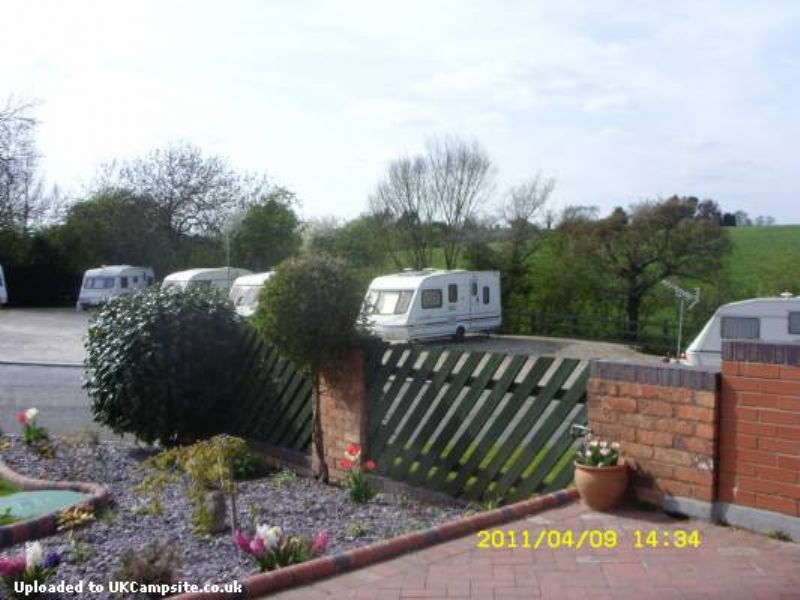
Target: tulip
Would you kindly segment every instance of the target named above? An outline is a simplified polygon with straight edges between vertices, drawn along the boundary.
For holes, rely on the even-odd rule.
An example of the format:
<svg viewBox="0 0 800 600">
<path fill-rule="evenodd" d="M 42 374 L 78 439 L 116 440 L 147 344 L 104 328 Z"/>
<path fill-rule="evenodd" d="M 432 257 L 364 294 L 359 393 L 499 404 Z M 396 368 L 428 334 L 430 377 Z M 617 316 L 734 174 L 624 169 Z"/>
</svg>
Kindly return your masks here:
<svg viewBox="0 0 800 600">
<path fill-rule="evenodd" d="M 24 556 L 16 556 L 8 558 L 4 557 L 0 558 L 0 577 L 14 577 L 23 572 L 26 568 L 26 560 Z"/>
<path fill-rule="evenodd" d="M 621 445 L 617 442 L 613 442 L 610 447 L 614 450 L 619 450 L 620 446 Z"/>
<path fill-rule="evenodd" d="M 329 540 L 329 536 L 326 531 L 322 530 L 317 533 L 313 542 L 312 549 L 315 554 L 320 554 L 324 553 L 327 547 Z"/>
<path fill-rule="evenodd" d="M 30 408 L 25 411 L 24 415 L 25 415 L 26 422 L 30 423 L 34 421 L 38 415 L 39 411 L 35 408 Z"/>
<path fill-rule="evenodd" d="M 234 533 L 234 540 L 237 546 L 241 550 L 245 552 L 249 552 L 250 548 L 250 541 L 247 536 L 237 529 Z"/>
<path fill-rule="evenodd" d="M 257 526 L 256 531 L 256 536 L 261 538 L 264 541 L 266 541 L 269 532 L 271 528 L 270 526 L 262 524 Z"/>
<path fill-rule="evenodd" d="M 276 526 L 269 529 L 265 538 L 264 539 L 266 546 L 269 550 L 273 550 L 277 548 L 281 545 L 284 536 L 281 528 Z"/>
<path fill-rule="evenodd" d="M 360 455 L 361 450 L 359 446 L 355 444 L 350 444 L 347 448 L 345 454 L 346 457 L 352 460 L 356 460 Z"/>
<path fill-rule="evenodd" d="M 43 550 L 41 545 L 38 541 L 33 543 L 27 542 L 25 548 L 25 560 L 27 571 L 42 566 L 43 558 Z"/>
<path fill-rule="evenodd" d="M 352 469 L 353 465 L 353 464 L 350 460 L 346 459 L 342 459 L 340 462 L 341 469 L 348 470 Z"/>
<path fill-rule="evenodd" d="M 367 460 L 364 465 L 364 469 L 367 471 L 373 471 L 376 467 L 376 463 L 371 460 Z"/>
<path fill-rule="evenodd" d="M 26 423 L 26 416 L 25 412 L 18 412 L 16 416 L 17 419 L 20 424 L 25 425 Z"/>
<path fill-rule="evenodd" d="M 263 539 L 257 536 L 255 536 L 250 542 L 249 547 L 249 551 L 255 558 L 260 560 L 264 555 L 266 550 Z"/>
</svg>

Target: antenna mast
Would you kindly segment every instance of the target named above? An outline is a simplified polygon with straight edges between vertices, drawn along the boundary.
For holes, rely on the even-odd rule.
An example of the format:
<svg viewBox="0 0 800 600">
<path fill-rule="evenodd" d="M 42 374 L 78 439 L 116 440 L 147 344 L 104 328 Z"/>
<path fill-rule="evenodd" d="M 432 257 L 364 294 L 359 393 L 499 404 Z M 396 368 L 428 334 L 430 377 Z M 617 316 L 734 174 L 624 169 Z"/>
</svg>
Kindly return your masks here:
<svg viewBox="0 0 800 600">
<path fill-rule="evenodd" d="M 684 310 L 690 310 L 700 301 L 700 288 L 695 288 L 693 293 L 681 288 L 667 279 L 661 281 L 662 285 L 671 289 L 674 295 L 679 302 L 679 317 L 677 341 L 677 347 L 676 358 L 680 357 L 681 353 Z"/>
</svg>

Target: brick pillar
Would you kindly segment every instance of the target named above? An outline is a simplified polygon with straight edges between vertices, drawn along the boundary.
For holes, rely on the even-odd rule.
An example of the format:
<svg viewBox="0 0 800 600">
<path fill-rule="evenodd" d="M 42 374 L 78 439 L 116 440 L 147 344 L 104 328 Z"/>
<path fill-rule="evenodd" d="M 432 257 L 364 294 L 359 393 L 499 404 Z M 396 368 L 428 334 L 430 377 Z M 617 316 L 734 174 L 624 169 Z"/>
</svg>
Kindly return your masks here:
<svg viewBox="0 0 800 600">
<path fill-rule="evenodd" d="M 323 371 L 320 388 L 320 414 L 325 458 L 328 466 L 330 481 L 335 483 L 343 481 L 345 473 L 339 465 L 349 444 L 355 444 L 362 448 L 362 457 L 369 457 L 366 453 L 367 435 L 367 401 L 364 352 L 355 349 L 335 365 Z M 312 451 L 313 458 L 316 463 L 316 452 Z"/>
<path fill-rule="evenodd" d="M 744 341 L 733 341 L 723 343 L 721 428 L 720 435 L 720 497 L 722 501 L 771 511 L 794 517 L 800 516 L 800 345 Z"/>
<path fill-rule="evenodd" d="M 675 364 L 634 361 L 595 361 L 593 365 L 588 390 L 589 425 L 597 436 L 621 443 L 621 453 L 633 468 L 632 487 L 638 499 L 697 516 L 711 517 L 711 504 L 716 495 L 716 448 L 718 393 L 718 372 Z"/>
</svg>

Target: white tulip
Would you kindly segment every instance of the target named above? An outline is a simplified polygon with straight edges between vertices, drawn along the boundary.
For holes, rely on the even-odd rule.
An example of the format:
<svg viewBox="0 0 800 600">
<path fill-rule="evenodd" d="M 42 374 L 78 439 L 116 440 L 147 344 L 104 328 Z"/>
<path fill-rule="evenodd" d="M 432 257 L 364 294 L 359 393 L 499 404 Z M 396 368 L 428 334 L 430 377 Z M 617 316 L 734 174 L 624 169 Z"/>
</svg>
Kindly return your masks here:
<svg viewBox="0 0 800 600">
<path fill-rule="evenodd" d="M 269 529 L 267 533 L 267 537 L 264 539 L 266 547 L 269 549 L 273 549 L 279 546 L 283 539 L 283 532 L 281 528 L 276 526 Z"/>
<path fill-rule="evenodd" d="M 261 524 L 257 526 L 256 531 L 256 535 L 260 538 L 266 543 L 269 532 L 272 528 L 270 526 Z"/>
<path fill-rule="evenodd" d="M 41 544 L 38 542 L 27 542 L 25 548 L 26 569 L 29 570 L 41 566 L 43 562 L 43 550 Z"/>
<path fill-rule="evenodd" d="M 39 412 L 38 409 L 34 408 L 30 408 L 25 411 L 25 418 L 28 423 L 29 423 L 36 419 L 37 416 Z"/>
</svg>

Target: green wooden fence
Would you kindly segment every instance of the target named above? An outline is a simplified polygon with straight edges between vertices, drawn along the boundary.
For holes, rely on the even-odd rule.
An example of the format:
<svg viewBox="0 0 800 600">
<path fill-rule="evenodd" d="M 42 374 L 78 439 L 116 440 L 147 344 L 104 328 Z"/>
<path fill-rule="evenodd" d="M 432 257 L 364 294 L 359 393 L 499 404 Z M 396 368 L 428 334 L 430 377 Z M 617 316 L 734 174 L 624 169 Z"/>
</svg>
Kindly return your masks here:
<svg viewBox="0 0 800 600">
<path fill-rule="evenodd" d="M 513 500 L 566 486 L 573 478 L 572 456 L 577 443 L 571 435 L 571 424 L 586 424 L 586 382 L 588 378 L 588 364 L 584 361 L 552 357 L 452 351 L 414 346 L 392 346 L 384 352 L 370 387 L 369 457 L 376 461 L 378 474 L 436 491 L 476 501 L 491 499 Z"/>
<path fill-rule="evenodd" d="M 250 439 L 303 452 L 310 451 L 313 422 L 312 417 L 312 384 L 310 379 L 292 363 L 280 357 L 276 348 L 266 342 L 254 332 L 249 332 L 244 354 L 246 358 L 242 369 L 241 405 L 233 426 L 229 433 Z"/>
</svg>

